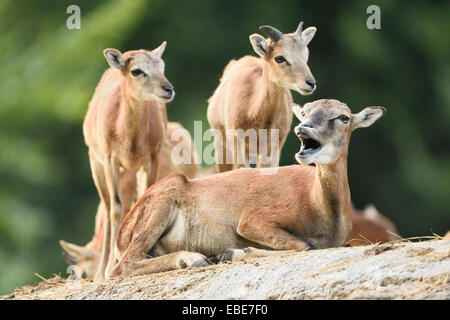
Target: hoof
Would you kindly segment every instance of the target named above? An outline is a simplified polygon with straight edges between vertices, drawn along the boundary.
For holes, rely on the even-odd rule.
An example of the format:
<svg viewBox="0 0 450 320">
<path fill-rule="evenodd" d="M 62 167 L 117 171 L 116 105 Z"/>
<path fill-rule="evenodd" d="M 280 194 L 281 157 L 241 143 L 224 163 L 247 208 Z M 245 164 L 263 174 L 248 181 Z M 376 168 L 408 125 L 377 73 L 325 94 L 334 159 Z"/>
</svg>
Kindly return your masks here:
<svg viewBox="0 0 450 320">
<path fill-rule="evenodd" d="M 213 263 L 211 263 L 204 255 L 198 253 L 190 252 L 183 252 L 179 254 L 177 265 L 178 263 L 178 268 L 182 269 L 184 268 L 191 267 L 195 267 L 208 266 Z"/>
<path fill-rule="evenodd" d="M 234 253 L 234 250 L 230 248 L 229 248 L 222 254 L 218 256 L 219 261 L 222 262 L 232 261 Z"/>
<path fill-rule="evenodd" d="M 217 264 L 221 261 L 220 260 L 221 255 L 217 256 L 211 256 L 206 259 L 211 262 L 213 264 Z"/>
<path fill-rule="evenodd" d="M 194 267 L 205 267 L 211 265 L 212 265 L 212 261 L 211 263 L 208 259 L 203 259 L 195 261 L 194 261 L 191 266 Z"/>
</svg>

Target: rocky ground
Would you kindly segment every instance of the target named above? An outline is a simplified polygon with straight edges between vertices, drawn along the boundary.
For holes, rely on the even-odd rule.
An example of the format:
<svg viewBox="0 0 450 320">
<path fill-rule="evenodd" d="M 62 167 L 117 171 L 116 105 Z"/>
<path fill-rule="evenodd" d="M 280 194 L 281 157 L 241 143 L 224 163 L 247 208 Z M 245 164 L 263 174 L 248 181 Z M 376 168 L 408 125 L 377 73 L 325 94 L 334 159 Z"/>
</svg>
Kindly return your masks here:
<svg viewBox="0 0 450 320">
<path fill-rule="evenodd" d="M 198 268 L 191 268 L 144 276 L 132 277 L 120 277 L 115 279 L 98 281 L 86 280 L 80 281 L 68 280 L 57 277 L 44 281 L 33 287 L 29 286 L 17 290 L 3 299 L 450 299 L 450 240 L 432 240 L 420 242 L 401 242 L 389 244 L 319 250 L 298 253 L 294 252 L 285 252 L 275 256 L 248 260 L 244 262 L 221 264 Z"/>
</svg>

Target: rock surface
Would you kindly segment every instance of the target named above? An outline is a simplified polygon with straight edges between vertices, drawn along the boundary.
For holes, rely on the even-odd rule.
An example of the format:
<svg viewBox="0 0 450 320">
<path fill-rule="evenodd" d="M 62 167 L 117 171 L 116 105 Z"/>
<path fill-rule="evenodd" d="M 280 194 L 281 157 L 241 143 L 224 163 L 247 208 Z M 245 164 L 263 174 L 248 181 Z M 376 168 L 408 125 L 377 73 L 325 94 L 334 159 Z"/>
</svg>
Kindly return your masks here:
<svg viewBox="0 0 450 320">
<path fill-rule="evenodd" d="M 220 264 L 207 267 L 185 269 L 151 275 L 134 277 L 120 277 L 115 279 L 98 281 L 86 280 L 79 281 L 67 280 L 57 277 L 44 281 L 33 287 L 28 286 L 15 291 L 10 295 L 2 298 L 11 299 L 450 299 L 450 240 L 434 240 L 421 242 L 402 242 L 380 245 L 319 250 L 304 252 L 281 252 L 276 256 L 254 259 L 232 264 Z"/>
</svg>

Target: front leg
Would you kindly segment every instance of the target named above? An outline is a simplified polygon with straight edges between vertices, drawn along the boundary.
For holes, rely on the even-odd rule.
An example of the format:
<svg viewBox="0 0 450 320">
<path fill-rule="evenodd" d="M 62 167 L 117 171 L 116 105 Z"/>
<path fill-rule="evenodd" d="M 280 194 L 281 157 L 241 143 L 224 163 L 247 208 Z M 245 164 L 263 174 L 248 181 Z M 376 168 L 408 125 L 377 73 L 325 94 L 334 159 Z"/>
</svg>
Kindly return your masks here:
<svg viewBox="0 0 450 320">
<path fill-rule="evenodd" d="M 137 173 L 136 178 L 137 176 L 137 198 L 140 198 L 151 185 L 156 182 L 157 178 L 158 171 L 159 165 L 159 152 L 155 153 L 157 154 L 153 154 L 147 164 L 142 167 Z"/>
<path fill-rule="evenodd" d="M 214 136 L 215 158 L 217 172 L 224 172 L 233 170 L 232 148 L 227 145 L 224 133 L 222 130 L 222 135 Z"/>
<path fill-rule="evenodd" d="M 148 169 L 146 165 L 145 168 L 141 167 L 136 174 L 136 182 L 137 180 L 136 189 L 137 198 L 136 200 L 140 198 L 148 188 Z"/>
<path fill-rule="evenodd" d="M 244 213 L 241 218 L 237 228 L 237 233 L 246 239 L 257 243 L 261 245 L 278 251 L 285 250 L 304 251 L 312 248 L 310 243 L 289 231 L 284 226 L 288 227 L 291 214 L 287 209 L 275 207 L 265 208 L 253 208 Z M 228 249 L 222 257 L 222 261 L 230 260 L 235 261 L 243 260 L 247 257 L 255 257 L 271 255 L 274 251 L 252 248 L 251 247 L 244 249 Z"/>
<path fill-rule="evenodd" d="M 244 139 L 239 139 L 238 137 L 234 137 L 233 150 L 233 157 L 234 169 L 237 169 L 249 167 L 249 161 L 247 161 L 246 154 L 246 145 L 245 136 Z"/>
<path fill-rule="evenodd" d="M 91 150 L 89 156 L 93 179 L 96 187 L 99 193 L 102 205 L 105 213 L 101 215 L 101 222 L 99 222 L 103 224 L 103 229 L 102 246 L 100 254 L 100 258 L 95 276 L 93 277 L 96 279 L 104 277 L 107 264 L 109 259 L 110 247 L 110 237 L 111 224 L 109 212 L 110 212 L 110 200 L 108 188 L 105 177 L 105 170 L 103 165 L 97 161 Z"/>
<path fill-rule="evenodd" d="M 275 155 L 271 156 L 270 156 L 266 154 L 259 154 L 257 158 L 257 168 L 263 168 L 278 167 L 279 159 L 279 157 Z"/>
<path fill-rule="evenodd" d="M 271 169 L 262 170 L 261 173 L 267 175 L 272 175 L 277 174 L 279 167 L 278 168 L 279 160 L 279 152 L 275 152 L 271 155 L 263 154 L 258 155 L 258 159 L 257 168 L 269 168 Z"/>
<path fill-rule="evenodd" d="M 109 257 L 107 267 L 105 271 L 106 278 L 114 266 L 115 262 L 115 243 L 118 229 L 120 225 L 121 220 L 124 214 L 122 205 L 119 184 L 120 186 L 120 165 L 118 159 L 112 153 L 105 161 L 104 170 L 105 168 L 105 178 L 107 185 L 110 198 L 109 200 L 110 206 L 110 211 L 109 211 L 111 227 L 110 234 L 110 244 Z"/>
<path fill-rule="evenodd" d="M 158 147 L 158 151 L 157 151 L 151 156 L 151 160 L 147 167 L 147 188 L 149 187 L 156 182 L 159 166 L 159 154 L 160 149 Z"/>
<path fill-rule="evenodd" d="M 264 139 L 260 138 L 259 143 L 259 148 L 257 168 L 261 168 L 278 167 L 280 158 L 281 149 L 284 143 L 285 138 L 284 137 L 280 139 L 278 130 L 270 129 L 268 132 L 268 137 L 264 137 Z M 267 140 L 270 139 L 270 142 Z"/>
</svg>

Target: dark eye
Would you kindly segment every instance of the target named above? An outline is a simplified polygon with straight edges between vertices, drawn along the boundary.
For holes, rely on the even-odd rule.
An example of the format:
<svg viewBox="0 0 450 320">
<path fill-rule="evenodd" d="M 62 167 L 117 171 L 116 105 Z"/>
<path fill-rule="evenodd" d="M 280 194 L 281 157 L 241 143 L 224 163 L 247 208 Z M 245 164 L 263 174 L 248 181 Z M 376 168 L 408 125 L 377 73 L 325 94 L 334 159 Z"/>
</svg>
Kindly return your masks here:
<svg viewBox="0 0 450 320">
<path fill-rule="evenodd" d="M 86 279 L 87 278 L 87 274 L 86 271 L 83 271 L 82 274 L 82 279 Z"/>
<path fill-rule="evenodd" d="M 282 56 L 277 56 L 274 58 L 275 62 L 277 62 L 279 64 L 284 62 L 287 60 Z"/>
<path fill-rule="evenodd" d="M 344 115 L 342 115 L 337 118 L 345 124 L 348 123 L 349 119 L 349 117 Z"/>
<path fill-rule="evenodd" d="M 135 69 L 131 71 L 131 74 L 136 77 L 144 73 L 143 72 L 143 71 L 139 69 Z"/>
</svg>

